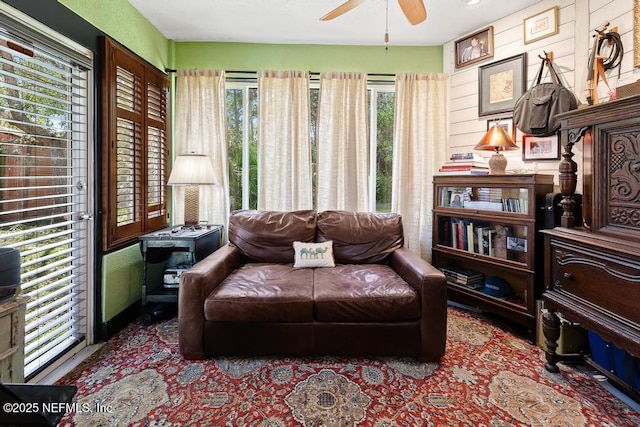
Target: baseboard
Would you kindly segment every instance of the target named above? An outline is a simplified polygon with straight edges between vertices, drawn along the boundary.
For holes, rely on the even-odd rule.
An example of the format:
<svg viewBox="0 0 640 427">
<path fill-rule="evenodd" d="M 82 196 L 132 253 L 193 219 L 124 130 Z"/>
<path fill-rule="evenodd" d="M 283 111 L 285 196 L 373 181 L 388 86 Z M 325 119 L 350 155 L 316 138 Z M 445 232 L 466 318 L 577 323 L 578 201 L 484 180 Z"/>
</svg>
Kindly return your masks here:
<svg viewBox="0 0 640 427">
<path fill-rule="evenodd" d="M 135 320 L 141 316 L 141 302 L 139 299 L 137 302 L 131 305 L 111 319 L 101 324 L 99 332 L 100 335 L 99 340 L 104 341 L 108 340 Z"/>
</svg>

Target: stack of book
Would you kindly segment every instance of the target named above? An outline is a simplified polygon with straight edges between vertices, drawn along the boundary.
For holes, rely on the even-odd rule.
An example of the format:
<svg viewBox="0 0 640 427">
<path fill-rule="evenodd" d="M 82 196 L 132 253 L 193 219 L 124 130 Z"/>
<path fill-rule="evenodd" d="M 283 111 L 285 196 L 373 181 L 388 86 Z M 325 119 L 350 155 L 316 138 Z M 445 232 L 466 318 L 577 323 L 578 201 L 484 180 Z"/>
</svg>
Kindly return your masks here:
<svg viewBox="0 0 640 427">
<path fill-rule="evenodd" d="M 440 175 L 448 174 L 457 175 L 463 174 L 478 175 L 484 175 L 489 174 L 489 168 L 487 164 L 483 159 L 475 157 L 473 153 L 455 153 L 450 156 L 450 160 L 442 165 L 439 170 Z"/>
<path fill-rule="evenodd" d="M 484 283 L 484 277 L 482 273 L 466 269 L 455 267 L 442 267 L 441 270 L 449 282 L 463 286 L 472 289 L 478 289 L 482 287 Z"/>
</svg>

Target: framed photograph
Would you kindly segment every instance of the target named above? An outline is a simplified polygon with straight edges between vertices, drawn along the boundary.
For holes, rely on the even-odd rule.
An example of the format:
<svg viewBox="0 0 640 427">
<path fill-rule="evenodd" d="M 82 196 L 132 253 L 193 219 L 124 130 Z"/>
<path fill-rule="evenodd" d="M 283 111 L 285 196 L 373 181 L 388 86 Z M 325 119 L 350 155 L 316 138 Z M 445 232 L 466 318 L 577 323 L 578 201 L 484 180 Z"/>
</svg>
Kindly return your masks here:
<svg viewBox="0 0 640 427">
<path fill-rule="evenodd" d="M 523 161 L 550 160 L 556 160 L 560 159 L 560 147 L 558 135 L 554 135 L 541 137 L 528 135 L 523 135 L 522 140 L 522 157 Z"/>
<path fill-rule="evenodd" d="M 449 206 L 452 207 L 462 208 L 464 203 L 464 194 L 460 192 L 452 192 L 451 195 L 450 202 Z"/>
<path fill-rule="evenodd" d="M 479 74 L 478 79 L 479 83 L 478 117 L 513 111 L 515 103 L 526 90 L 526 52 L 518 55 L 514 56 L 479 67 Z"/>
<path fill-rule="evenodd" d="M 527 250 L 527 242 L 526 238 L 522 238 L 513 236 L 507 236 L 507 242 L 506 240 L 507 249 L 519 252 L 526 252 Z"/>
<path fill-rule="evenodd" d="M 524 19 L 523 23 L 524 37 L 524 44 L 528 44 L 558 33 L 558 6 L 553 7 L 528 18 Z"/>
<path fill-rule="evenodd" d="M 489 26 L 473 34 L 467 36 L 454 42 L 456 59 L 455 60 L 455 67 L 458 68 L 464 67 L 483 60 L 489 58 L 493 57 L 494 53 L 493 48 L 493 27 Z"/>
<path fill-rule="evenodd" d="M 513 123 L 513 118 L 505 118 L 501 119 L 491 119 L 487 121 L 487 131 L 495 125 L 502 128 L 511 136 L 513 141 L 516 142 L 516 129 Z"/>
</svg>

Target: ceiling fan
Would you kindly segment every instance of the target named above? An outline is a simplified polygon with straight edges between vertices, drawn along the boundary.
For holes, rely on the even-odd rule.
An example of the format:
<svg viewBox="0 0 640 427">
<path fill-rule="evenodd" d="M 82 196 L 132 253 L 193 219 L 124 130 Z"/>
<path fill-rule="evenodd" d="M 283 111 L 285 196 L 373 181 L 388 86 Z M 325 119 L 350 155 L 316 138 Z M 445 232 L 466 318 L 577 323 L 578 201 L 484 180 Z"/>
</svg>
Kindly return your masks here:
<svg viewBox="0 0 640 427">
<path fill-rule="evenodd" d="M 426 20 L 427 14 L 423 1 L 424 0 L 397 0 L 403 12 L 408 20 L 412 25 L 416 25 Z M 351 10 L 365 2 L 367 0 L 348 0 L 319 19 L 322 21 L 332 20 Z"/>
</svg>

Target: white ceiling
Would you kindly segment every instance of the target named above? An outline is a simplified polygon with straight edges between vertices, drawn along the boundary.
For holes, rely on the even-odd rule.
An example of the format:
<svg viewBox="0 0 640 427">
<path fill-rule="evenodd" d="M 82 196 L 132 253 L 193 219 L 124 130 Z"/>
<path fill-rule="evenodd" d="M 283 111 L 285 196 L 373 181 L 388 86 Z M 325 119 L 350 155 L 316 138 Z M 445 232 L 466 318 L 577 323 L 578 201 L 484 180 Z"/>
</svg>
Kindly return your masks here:
<svg viewBox="0 0 640 427">
<path fill-rule="evenodd" d="M 370 0 L 332 21 L 319 21 L 320 17 L 342 4 L 346 0 L 129 0 L 167 39 L 179 41 L 206 41 L 294 44 L 382 45 L 384 36 L 386 0 Z M 542 0 L 481 0 L 479 4 L 468 6 L 468 0 L 424 0 L 427 11 L 427 20 L 415 26 L 409 25 L 396 0 L 388 0 L 390 45 L 421 46 L 437 46 L 475 31 L 503 17 L 535 4 Z"/>
</svg>

